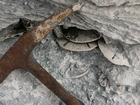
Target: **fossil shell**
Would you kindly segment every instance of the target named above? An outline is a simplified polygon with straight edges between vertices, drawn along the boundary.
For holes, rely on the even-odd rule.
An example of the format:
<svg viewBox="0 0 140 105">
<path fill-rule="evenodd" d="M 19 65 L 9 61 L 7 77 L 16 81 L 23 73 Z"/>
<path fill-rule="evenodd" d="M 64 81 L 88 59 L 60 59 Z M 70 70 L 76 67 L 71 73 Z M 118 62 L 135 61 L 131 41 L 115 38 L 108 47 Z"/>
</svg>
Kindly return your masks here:
<svg viewBox="0 0 140 105">
<path fill-rule="evenodd" d="M 72 28 L 65 29 L 63 30 L 64 34 L 64 37 L 71 41 L 75 43 L 87 43 L 95 41 L 99 39 L 100 37 L 99 33 L 93 30 L 85 30 L 79 29 L 75 27 L 70 27 Z"/>
<path fill-rule="evenodd" d="M 119 65 L 124 65 L 130 67 L 129 61 L 128 60 L 124 55 L 122 51 L 120 51 L 120 49 L 116 47 L 111 44 L 106 45 L 102 40 L 99 40 L 98 43 L 98 45 L 101 51 L 106 58 L 114 64 Z"/>
<path fill-rule="evenodd" d="M 56 40 L 59 45 L 63 48 L 67 50 L 74 51 L 89 51 L 97 47 L 97 42 L 83 43 L 75 43 L 71 42 L 68 40 L 64 38 L 57 38 Z"/>
</svg>

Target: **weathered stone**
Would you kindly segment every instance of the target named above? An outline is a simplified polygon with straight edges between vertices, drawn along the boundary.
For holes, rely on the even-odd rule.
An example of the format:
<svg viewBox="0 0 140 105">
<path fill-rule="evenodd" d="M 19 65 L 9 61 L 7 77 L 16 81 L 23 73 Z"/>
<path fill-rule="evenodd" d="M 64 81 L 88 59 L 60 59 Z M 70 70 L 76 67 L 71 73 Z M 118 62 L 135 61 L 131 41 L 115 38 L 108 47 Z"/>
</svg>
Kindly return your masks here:
<svg viewBox="0 0 140 105">
<path fill-rule="evenodd" d="M 139 105 L 140 101 L 139 99 L 140 95 L 140 85 L 139 80 L 140 70 L 139 72 L 140 65 L 139 60 L 140 62 L 140 45 L 126 45 L 129 44 L 140 44 L 140 24 L 139 20 L 140 16 L 140 1 L 138 0 L 76 0 L 0 0 L 0 30 L 18 22 L 20 18 L 26 18 L 30 20 L 36 21 L 40 21 L 49 16 L 56 13 L 64 8 L 69 6 L 78 1 L 82 1 L 84 5 L 80 11 L 76 12 L 71 16 L 61 23 L 65 28 L 72 27 L 76 27 L 87 30 L 94 29 L 111 39 L 117 40 L 124 44 L 123 45 L 126 55 L 129 60 L 131 67 L 119 66 L 113 64 L 105 58 L 101 52 L 98 48 L 88 52 L 73 52 L 64 50 L 57 45 L 54 37 L 52 32 L 47 38 L 47 40 L 40 44 L 32 51 L 33 55 L 38 62 L 59 82 L 71 93 L 75 96 L 82 100 L 86 105 L 116 105 L 114 104 L 124 105 L 128 104 L 133 105 Z M 2 93 L 0 96 L 0 102 L 5 105 L 37 105 L 35 104 L 42 105 L 58 105 L 62 103 L 56 96 L 45 87 L 29 73 L 23 70 L 16 70 L 9 75 L 4 82 L 0 84 L 0 90 Z M 18 38 L 10 38 L 0 43 L 0 57 L 10 48 L 17 39 Z M 75 79 L 69 78 L 79 74 L 83 73 L 89 69 L 89 73 L 80 78 Z M 82 90 L 84 86 L 86 89 Z"/>
</svg>

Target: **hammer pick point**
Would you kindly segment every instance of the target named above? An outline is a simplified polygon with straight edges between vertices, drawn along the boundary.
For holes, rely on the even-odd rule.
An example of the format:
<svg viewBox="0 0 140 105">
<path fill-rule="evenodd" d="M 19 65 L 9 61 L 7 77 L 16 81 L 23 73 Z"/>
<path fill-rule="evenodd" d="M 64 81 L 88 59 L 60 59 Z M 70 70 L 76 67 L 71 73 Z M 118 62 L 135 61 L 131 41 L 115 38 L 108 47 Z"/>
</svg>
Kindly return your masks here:
<svg viewBox="0 0 140 105">
<path fill-rule="evenodd" d="M 73 11 L 77 11 L 81 9 L 83 5 L 83 3 L 82 2 L 79 2 L 75 3 L 72 7 Z"/>
</svg>

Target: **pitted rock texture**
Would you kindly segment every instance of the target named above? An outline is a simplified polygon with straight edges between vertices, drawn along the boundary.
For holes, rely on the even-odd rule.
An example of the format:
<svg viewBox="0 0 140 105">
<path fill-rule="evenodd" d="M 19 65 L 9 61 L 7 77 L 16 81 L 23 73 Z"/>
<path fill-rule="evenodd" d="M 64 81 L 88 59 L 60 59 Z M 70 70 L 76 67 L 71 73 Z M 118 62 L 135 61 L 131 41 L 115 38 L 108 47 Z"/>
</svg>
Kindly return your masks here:
<svg viewBox="0 0 140 105">
<path fill-rule="evenodd" d="M 98 31 L 104 35 L 115 40 L 118 40 L 127 44 L 138 44 L 136 45 L 124 45 L 126 56 L 127 56 L 132 67 L 118 66 L 113 64 L 105 58 L 101 52 L 98 48 L 88 52 L 74 52 L 65 50 L 59 47 L 56 42 L 54 34 L 52 33 L 34 49 L 32 53 L 34 57 L 37 61 L 42 66 L 65 88 L 72 94 L 76 97 L 83 101 L 87 105 L 139 105 L 140 103 L 139 96 L 140 98 L 140 85 L 139 78 L 140 70 L 139 72 L 140 65 L 139 60 L 140 62 L 140 45 L 138 45 L 140 42 L 139 37 L 140 28 L 139 17 L 140 17 L 139 12 L 140 6 L 139 8 L 140 1 L 136 0 L 121 0 L 123 1 L 115 0 L 79 0 L 80 1 L 84 2 L 83 8 L 79 11 L 74 13 L 61 24 L 67 27 L 75 26 L 82 29 L 94 29 Z M 25 70 L 15 70 L 8 76 L 4 82 L 0 84 L 0 105 L 64 105 L 64 103 L 59 99 L 41 83 L 34 77 Z M 16 22 L 18 22 L 19 18 L 25 18 L 36 21 L 40 21 L 49 16 L 56 13 L 64 8 L 69 6 L 78 1 L 78 0 L 27 0 L 0 0 L 0 30 Z M 13 44 L 18 38 L 10 38 L 0 43 L 0 57 L 2 57 L 5 53 Z M 85 75 L 79 78 L 70 78 L 76 76 L 89 70 L 89 72 Z"/>
</svg>

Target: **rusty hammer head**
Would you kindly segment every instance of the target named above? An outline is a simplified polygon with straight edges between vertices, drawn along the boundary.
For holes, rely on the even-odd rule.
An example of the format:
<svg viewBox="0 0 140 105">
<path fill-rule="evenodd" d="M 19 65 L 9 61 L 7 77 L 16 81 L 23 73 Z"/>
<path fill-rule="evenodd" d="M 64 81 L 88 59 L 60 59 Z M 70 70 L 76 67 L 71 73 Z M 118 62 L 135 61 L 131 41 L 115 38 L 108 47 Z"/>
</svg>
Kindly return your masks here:
<svg viewBox="0 0 140 105">
<path fill-rule="evenodd" d="M 53 29 L 63 20 L 67 17 L 72 14 L 72 12 L 80 8 L 80 7 L 79 3 L 77 6 L 77 4 L 73 6 L 66 9 L 65 10 L 50 17 L 45 20 L 37 26 L 32 29 L 24 34 L 6 53 L 1 59 L 0 62 L 0 82 L 1 82 L 7 77 L 9 73 L 15 69 L 22 68 L 27 70 L 40 80 L 41 82 L 53 92 L 63 101 L 68 105 L 84 105 L 83 103 L 71 95 L 66 91 L 61 86 L 54 78 L 50 76 L 48 72 L 41 67 L 31 56 L 30 54 L 33 49 L 48 33 Z"/>
</svg>

